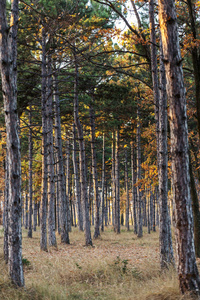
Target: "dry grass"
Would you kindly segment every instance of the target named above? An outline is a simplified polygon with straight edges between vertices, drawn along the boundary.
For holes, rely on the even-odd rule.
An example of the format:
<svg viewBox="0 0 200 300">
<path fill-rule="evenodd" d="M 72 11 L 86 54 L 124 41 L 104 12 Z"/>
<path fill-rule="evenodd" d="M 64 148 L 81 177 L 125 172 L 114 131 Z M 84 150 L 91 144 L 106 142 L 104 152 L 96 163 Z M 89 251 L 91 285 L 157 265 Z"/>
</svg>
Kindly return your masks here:
<svg viewBox="0 0 200 300">
<path fill-rule="evenodd" d="M 49 252 L 41 252 L 39 245 L 39 232 L 34 233 L 34 239 L 27 239 L 27 232 L 23 230 L 23 255 L 24 261 L 31 264 L 24 266 L 26 289 L 15 289 L 9 282 L 7 271 L 7 266 L 5 266 L 2 252 L 0 255 L 0 299 L 39 300 L 66 300 L 84 299 L 131 300 L 168 300 L 189 299 L 189 297 L 182 297 L 179 292 L 177 277 L 173 269 L 165 273 L 160 273 L 159 262 L 158 233 L 144 234 L 143 238 L 139 239 L 131 232 L 122 231 L 120 235 L 114 234 L 109 226 L 99 239 L 94 241 L 94 247 L 84 247 L 84 236 L 75 228 L 70 235 L 71 245 L 66 245 L 60 244 L 58 235 L 58 249 L 49 249 Z M 3 233 L 1 230 L 0 241 L 0 249 L 3 250 Z"/>
</svg>

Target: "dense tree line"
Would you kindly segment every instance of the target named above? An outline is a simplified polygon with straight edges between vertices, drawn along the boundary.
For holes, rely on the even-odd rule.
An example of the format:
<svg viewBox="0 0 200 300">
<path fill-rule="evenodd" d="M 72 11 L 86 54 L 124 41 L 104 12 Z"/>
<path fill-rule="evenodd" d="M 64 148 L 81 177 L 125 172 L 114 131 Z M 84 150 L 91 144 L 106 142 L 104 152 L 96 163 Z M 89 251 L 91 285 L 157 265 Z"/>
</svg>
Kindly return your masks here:
<svg viewBox="0 0 200 300">
<path fill-rule="evenodd" d="M 112 1 L 108 0 L 84 1 L 57 0 L 49 1 L 14 1 L 10 4 L 3 0 L 0 3 L 0 59 L 2 91 L 0 99 L 4 112 L 1 116 L 1 173 L 5 175 L 1 182 L 4 234 L 4 254 L 12 281 L 18 286 L 24 286 L 21 241 L 21 225 L 28 229 L 27 234 L 30 239 L 38 228 L 41 234 L 40 248 L 45 251 L 50 247 L 57 247 L 56 232 L 60 234 L 61 242 L 69 244 L 74 225 L 84 232 L 86 246 L 93 245 L 93 240 L 99 237 L 105 226 L 112 225 L 115 233 L 120 234 L 121 225 L 125 225 L 128 231 L 132 228 L 140 239 L 143 235 L 143 226 L 147 227 L 149 233 L 159 227 L 160 237 L 160 262 L 162 270 L 175 265 L 172 243 L 171 228 L 174 223 L 175 229 L 178 272 L 181 292 L 191 291 L 199 294 L 200 284 L 195 255 L 200 257 L 200 225 L 198 196 L 200 175 L 199 170 L 199 75 L 198 1 L 179 2 L 159 0 L 157 8 L 155 1 L 130 1 L 131 8 L 127 7 L 126 1 Z M 125 22 L 128 30 L 122 31 L 114 26 L 119 17 Z M 127 10 L 132 9 L 138 25 L 130 24 L 127 17 Z M 94 237 L 90 232 L 94 225 Z M 170 191 L 172 200 L 168 197 Z"/>
</svg>

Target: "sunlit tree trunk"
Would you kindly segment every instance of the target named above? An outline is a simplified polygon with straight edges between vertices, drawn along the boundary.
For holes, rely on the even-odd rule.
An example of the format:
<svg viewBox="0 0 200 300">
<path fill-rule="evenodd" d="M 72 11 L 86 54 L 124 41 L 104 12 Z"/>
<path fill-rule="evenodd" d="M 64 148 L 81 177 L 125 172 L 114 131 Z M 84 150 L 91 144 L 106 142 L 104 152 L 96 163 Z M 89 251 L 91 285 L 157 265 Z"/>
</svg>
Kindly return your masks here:
<svg viewBox="0 0 200 300">
<path fill-rule="evenodd" d="M 41 227 L 40 246 L 41 250 L 46 251 L 47 251 L 47 208 L 48 202 L 47 187 L 48 175 L 47 154 L 47 124 L 46 103 L 46 88 L 47 84 L 46 79 L 47 75 L 46 68 L 46 34 L 44 28 L 42 30 L 42 62 L 41 66 L 42 70 L 42 79 L 41 96 L 42 118 L 42 153 L 43 151 L 42 160 L 42 188 L 41 209 L 41 224 L 40 229 Z"/>
<path fill-rule="evenodd" d="M 193 221 L 191 200 L 190 187 L 189 167 L 188 144 L 187 116 L 186 109 L 186 101 L 184 83 L 178 34 L 178 27 L 174 0 L 159 0 L 159 18 L 165 67 L 167 82 L 167 93 L 169 101 L 169 113 L 171 140 L 172 172 L 172 178 L 173 194 L 175 206 L 175 218 L 176 224 L 175 229 L 177 257 L 178 261 L 177 263 L 180 287 L 182 293 L 185 293 L 189 291 L 199 294 L 200 288 L 200 281 L 196 263 L 193 230 Z"/>
<path fill-rule="evenodd" d="M 21 222 L 21 168 L 20 145 L 18 130 L 17 99 L 17 41 L 18 19 L 18 0 L 13 0 L 11 3 L 11 8 L 10 25 L 7 24 L 6 13 L 7 15 L 6 6 L 6 1 L 2 0 L 0 3 L 0 63 L 3 99 L 4 105 L 5 118 L 7 141 L 7 151 L 9 191 L 8 212 L 8 260 L 9 274 L 12 281 L 16 286 L 24 286 L 24 280 L 22 262 L 22 245 Z"/>
<path fill-rule="evenodd" d="M 149 8 L 150 28 L 151 50 L 151 60 L 152 76 L 154 97 L 155 111 L 156 130 L 157 150 L 157 164 L 158 170 L 159 192 L 160 218 L 160 258 L 161 268 L 166 268 L 171 262 L 173 265 L 173 248 L 170 249 L 171 233 L 171 228 L 168 228 L 170 224 L 169 222 L 168 203 L 168 191 L 167 168 L 168 164 L 167 149 L 167 108 L 166 87 L 165 72 L 162 57 L 162 43 L 160 43 L 160 92 L 159 94 L 158 82 L 157 54 L 156 37 L 155 31 L 154 10 L 154 0 L 149 0 Z M 151 225 L 152 223 L 152 214 L 151 210 Z"/>
<path fill-rule="evenodd" d="M 160 40 L 160 86 L 159 109 L 159 151 L 158 155 L 159 181 L 159 206 L 160 210 L 159 231 L 160 256 L 161 268 L 167 268 L 170 264 L 174 264 L 174 259 L 172 243 L 171 228 L 171 224 L 169 212 L 168 207 L 168 158 L 167 135 L 167 105 L 166 82 L 166 78 L 164 65 L 163 60 L 163 56 L 162 43 Z"/>
<path fill-rule="evenodd" d="M 74 180 L 75 198 L 77 206 L 78 224 L 79 230 L 82 231 L 83 231 L 83 216 L 81 207 L 80 190 L 80 185 L 78 172 L 78 168 L 76 154 L 77 150 L 76 149 L 76 133 L 75 124 L 73 124 L 73 129 L 72 127 L 73 135 L 73 154 L 72 152 L 73 158 L 73 162 L 74 176 Z"/>
</svg>

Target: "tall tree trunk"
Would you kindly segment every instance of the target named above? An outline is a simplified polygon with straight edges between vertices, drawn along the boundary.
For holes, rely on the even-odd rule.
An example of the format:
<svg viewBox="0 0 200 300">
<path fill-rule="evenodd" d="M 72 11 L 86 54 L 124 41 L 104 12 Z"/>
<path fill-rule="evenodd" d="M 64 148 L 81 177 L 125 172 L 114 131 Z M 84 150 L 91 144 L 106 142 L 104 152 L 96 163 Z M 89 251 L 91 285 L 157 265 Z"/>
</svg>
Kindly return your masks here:
<svg viewBox="0 0 200 300">
<path fill-rule="evenodd" d="M 21 222 L 21 168 L 20 145 L 18 130 L 17 99 L 17 41 L 18 19 L 18 0 L 13 0 L 11 3 L 11 7 L 10 26 L 8 26 L 7 21 L 6 0 L 1 0 L 0 5 L 0 65 L 4 107 L 7 141 L 7 147 L 9 192 L 8 211 L 8 252 L 9 250 L 8 261 L 9 273 L 13 283 L 18 286 L 24 286 L 24 280 L 22 262 L 22 245 Z"/>
<path fill-rule="evenodd" d="M 102 154 L 102 196 L 101 201 L 102 211 L 102 215 L 101 230 L 104 231 L 104 222 L 105 220 L 105 224 L 107 227 L 106 223 L 107 225 L 106 215 L 105 198 L 105 133 L 103 133 L 103 146 L 102 151 L 103 149 Z M 107 205 L 107 202 L 106 203 Z"/>
<path fill-rule="evenodd" d="M 57 202 L 57 206 L 59 206 L 59 211 L 57 210 L 58 217 L 57 219 L 59 220 L 58 225 L 58 230 L 60 231 L 61 237 L 61 242 L 64 243 L 69 244 L 69 238 L 67 222 L 67 215 L 66 184 L 64 170 L 64 163 L 62 149 L 61 125 L 60 106 L 59 98 L 58 81 L 56 71 L 53 78 L 54 92 L 54 98 L 55 120 L 55 138 L 56 156 L 58 175 L 57 187 L 58 193 Z"/>
<path fill-rule="evenodd" d="M 83 231 L 83 218 L 81 206 L 80 192 L 80 188 L 78 172 L 78 168 L 76 154 L 77 150 L 76 149 L 76 133 L 75 124 L 73 124 L 73 129 L 72 127 L 73 135 L 73 159 L 74 177 L 75 194 L 75 198 L 77 206 L 78 222 L 79 230 L 82 231 Z"/>
<path fill-rule="evenodd" d="M 104 212 L 105 220 L 105 226 L 107 227 L 109 222 L 108 219 L 108 189 L 107 180 L 104 179 L 105 183 L 105 208 Z M 104 167 L 105 169 L 105 165 L 104 163 Z M 105 173 L 105 170 L 104 171 Z M 105 178 L 105 175 L 104 176 Z"/>
<path fill-rule="evenodd" d="M 53 246 L 57 246 L 55 231 L 55 182 L 54 161 L 54 155 L 53 134 L 53 110 L 52 83 L 52 65 L 51 54 L 48 54 L 48 67 L 47 88 L 46 110 L 47 116 L 47 129 L 48 127 L 47 136 L 47 143 L 48 155 L 47 159 L 48 163 L 48 242 L 50 247 Z"/>
<path fill-rule="evenodd" d="M 129 196 L 129 191 L 128 176 L 128 163 L 127 152 L 127 148 L 125 148 L 125 179 L 126 195 L 126 227 L 128 232 L 130 230 L 129 221 L 129 211 L 130 207 Z"/>
<path fill-rule="evenodd" d="M 7 264 L 8 262 L 8 254 L 9 256 L 8 247 L 8 223 L 9 221 L 8 216 L 8 212 L 9 194 L 9 176 L 8 171 L 8 156 L 6 151 L 5 168 L 5 182 L 4 199 L 4 259 Z"/>
<path fill-rule="evenodd" d="M 48 154 L 47 149 L 47 124 L 46 103 L 46 85 L 47 87 L 46 79 L 47 75 L 46 68 L 46 35 L 44 27 L 42 30 L 42 66 L 41 64 L 42 72 L 42 86 L 41 96 L 42 118 L 42 148 L 43 152 L 42 161 L 42 193 L 41 206 L 42 204 L 41 211 L 41 229 L 40 246 L 41 250 L 46 251 L 47 251 L 47 210 L 48 200 L 47 187 L 48 175 L 47 154 Z"/>
<path fill-rule="evenodd" d="M 157 59 L 157 52 L 155 28 L 154 15 L 154 0 L 149 0 L 149 8 L 150 28 L 151 50 L 151 58 L 152 76 L 154 97 L 155 111 L 156 130 L 157 152 L 157 165 L 158 169 L 159 191 L 160 215 L 160 234 L 159 238 L 160 242 L 160 260 L 161 268 L 166 268 L 171 263 L 173 263 L 173 257 L 170 256 L 170 249 L 169 242 L 171 238 L 171 228 L 168 228 L 169 223 L 168 204 L 167 206 L 168 198 L 168 194 L 167 167 L 168 163 L 167 150 L 167 110 L 166 85 L 165 72 L 162 57 L 162 42 L 160 45 L 160 96 L 159 93 L 158 82 Z"/>
<path fill-rule="evenodd" d="M 165 69 L 163 61 L 163 56 L 162 41 L 160 41 L 160 86 L 159 109 L 159 145 L 158 162 L 159 184 L 159 206 L 160 210 L 159 231 L 160 258 L 161 269 L 167 268 L 170 264 L 174 265 L 174 259 L 172 243 L 171 228 L 171 224 L 169 212 L 168 207 L 168 158 L 167 135 L 167 103 L 166 84 L 166 80 Z"/>
<path fill-rule="evenodd" d="M 116 141 L 115 158 L 115 173 L 116 191 L 116 213 L 115 217 L 116 227 L 116 233 L 120 234 L 120 181 L 119 164 L 119 129 L 117 129 L 116 132 Z"/>
<path fill-rule="evenodd" d="M 66 192 L 67 208 L 67 215 L 68 231 L 71 231 L 71 220 L 72 216 L 70 210 L 70 145 L 69 138 L 67 138 L 66 143 Z"/>
<path fill-rule="evenodd" d="M 174 0 L 159 0 L 159 17 L 163 50 L 167 82 L 167 93 L 169 101 L 169 109 L 171 140 L 172 170 L 172 178 L 173 192 L 175 207 L 175 214 L 176 226 L 175 230 L 177 255 L 178 261 L 178 271 L 180 287 L 182 293 L 191 291 L 199 295 L 200 287 L 200 280 L 196 263 L 193 230 L 193 221 L 190 188 L 188 145 L 187 114 L 186 113 L 186 101 L 180 50 L 178 34 L 178 27 Z"/>
<path fill-rule="evenodd" d="M 92 103 L 90 103 L 90 122 L 91 130 L 90 128 L 91 134 L 91 149 L 92 161 L 92 165 L 93 185 L 94 196 L 95 210 L 95 219 L 94 230 L 94 234 L 93 238 L 95 239 L 99 237 L 100 235 L 100 225 L 99 206 L 100 206 L 98 186 L 97 168 L 96 155 L 96 147 L 95 142 L 96 144 L 95 131 L 95 114 L 93 106 L 94 99 L 93 99 L 91 99 Z M 92 95 L 92 98 L 94 97 L 94 95 Z"/>
<path fill-rule="evenodd" d="M 83 131 L 81 123 L 79 118 L 78 103 L 78 68 L 76 54 L 74 49 L 75 69 L 75 74 L 74 95 L 74 120 L 77 128 L 79 143 L 79 150 L 80 170 L 81 192 L 81 196 L 83 212 L 84 216 L 84 224 L 85 238 L 86 246 L 91 245 L 92 245 L 91 232 L 90 228 L 89 213 L 88 193 L 87 192 L 87 174 L 86 169 L 85 152 L 85 148 L 83 136 Z"/>
<path fill-rule="evenodd" d="M 113 131 L 112 134 L 112 169 L 111 173 L 112 187 L 112 223 L 114 230 L 115 232 L 116 230 L 116 198 L 116 189 L 115 172 L 116 165 L 115 156 L 115 135 Z"/>
<path fill-rule="evenodd" d="M 29 117 L 29 211 L 28 228 L 28 237 L 31 238 L 32 238 L 32 217 L 33 213 L 32 206 L 32 187 L 33 183 L 32 176 L 32 152 L 33 148 L 32 135 L 32 127 L 31 129 L 32 123 L 32 108 L 30 104 Z"/>
<path fill-rule="evenodd" d="M 141 179 L 141 133 L 140 114 L 139 107 L 138 105 L 137 112 L 137 131 L 136 135 L 137 151 L 137 181 L 140 181 Z M 140 182 L 137 186 L 137 191 L 138 209 L 138 237 L 142 237 L 143 235 L 143 231 L 142 212 L 142 203 L 141 190 L 141 186 Z"/>
<path fill-rule="evenodd" d="M 137 191 L 135 186 L 136 180 L 135 164 L 134 151 L 134 146 L 132 141 L 131 143 L 131 169 L 132 179 L 131 183 L 132 191 L 132 197 L 133 209 L 134 225 L 134 233 L 136 234 L 138 233 L 137 220 L 137 211 L 136 207 L 137 197 Z"/>
</svg>

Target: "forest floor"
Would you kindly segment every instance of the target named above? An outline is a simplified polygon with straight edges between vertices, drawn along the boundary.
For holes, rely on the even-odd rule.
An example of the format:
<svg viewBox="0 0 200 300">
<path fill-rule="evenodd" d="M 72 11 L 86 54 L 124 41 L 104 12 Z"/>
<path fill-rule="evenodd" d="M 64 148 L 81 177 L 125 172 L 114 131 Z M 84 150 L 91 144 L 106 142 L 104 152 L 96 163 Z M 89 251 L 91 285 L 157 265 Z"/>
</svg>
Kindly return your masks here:
<svg viewBox="0 0 200 300">
<path fill-rule="evenodd" d="M 23 257 L 26 289 L 16 289 L 10 283 L 6 266 L 3 259 L 3 228 L 0 229 L 0 300 L 6 299 L 11 300 L 15 299 L 24 300 L 73 300 L 78 299 L 83 300 L 87 299 L 123 300 L 167 300 L 190 299 L 189 297 L 182 297 L 179 292 L 177 276 L 175 271 L 171 269 L 164 273 L 160 272 L 159 259 L 159 247 L 158 232 L 153 232 L 149 234 L 145 232 L 143 237 L 139 239 L 134 235 L 133 231 L 128 232 L 122 227 L 121 234 L 117 235 L 113 232 L 112 228 L 108 227 L 99 239 L 93 241 L 94 247 L 84 247 L 84 234 L 79 232 L 77 228 L 73 228 L 70 234 L 70 245 L 64 245 L 60 243 L 60 237 L 57 235 L 58 245 L 57 249 L 53 248 L 46 252 L 40 252 L 40 246 L 39 229 L 33 233 L 33 239 L 27 238 L 27 231 L 23 229 Z"/>
</svg>

